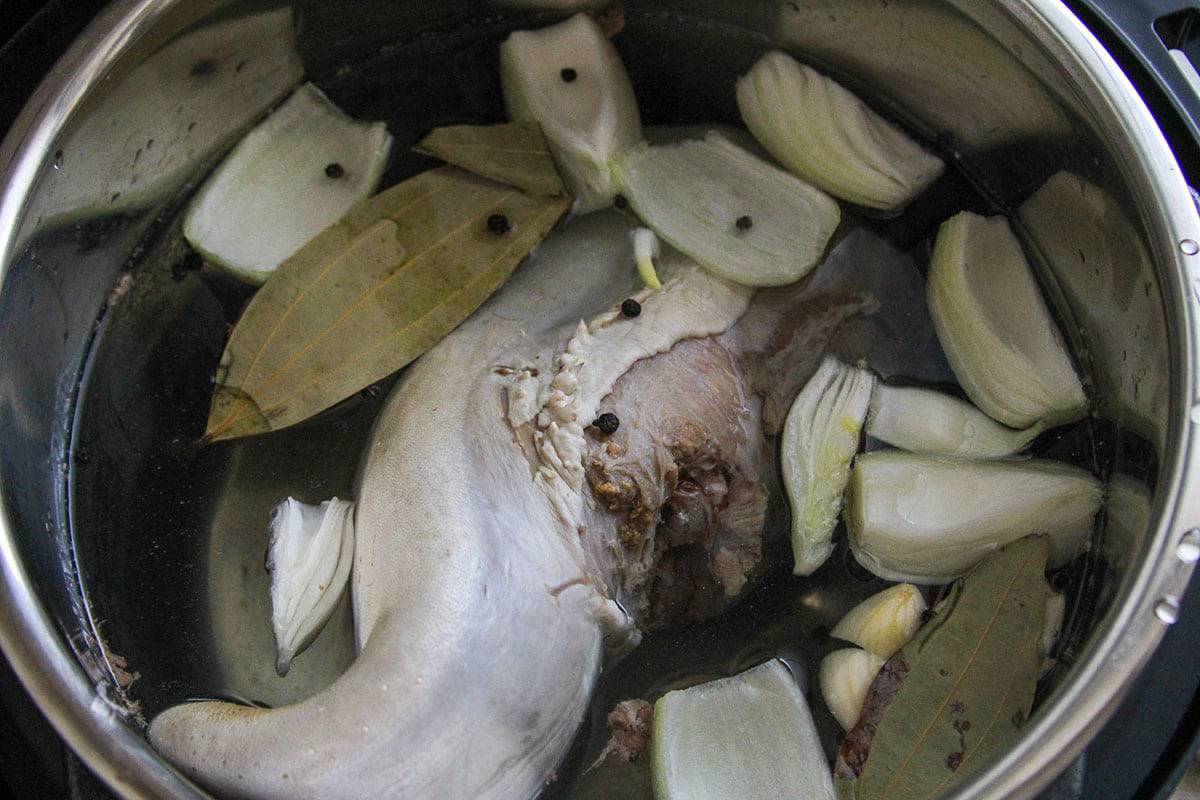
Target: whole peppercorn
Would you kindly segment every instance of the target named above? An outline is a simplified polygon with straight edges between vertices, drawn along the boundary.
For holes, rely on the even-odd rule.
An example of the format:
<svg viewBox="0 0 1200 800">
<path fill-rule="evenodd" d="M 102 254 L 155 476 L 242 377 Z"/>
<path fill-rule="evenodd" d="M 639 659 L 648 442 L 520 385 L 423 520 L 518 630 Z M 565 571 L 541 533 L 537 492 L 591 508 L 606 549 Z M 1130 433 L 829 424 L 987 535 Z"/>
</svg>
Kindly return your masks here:
<svg viewBox="0 0 1200 800">
<path fill-rule="evenodd" d="M 641 312 L 641 306 L 639 302 L 631 297 L 623 301 L 621 305 L 621 311 L 624 316 L 630 318 L 634 318 L 639 316 Z"/>
<path fill-rule="evenodd" d="M 748 215 L 743 215 L 736 219 L 735 225 L 739 231 L 747 231 L 751 229 L 753 225 L 753 219 Z"/>
<path fill-rule="evenodd" d="M 610 435 L 614 433 L 618 430 L 620 423 L 619 419 L 614 413 L 603 413 L 594 420 L 593 425 L 605 435 Z"/>
<path fill-rule="evenodd" d="M 326 176 L 332 179 L 337 179 L 342 177 L 345 173 L 345 171 L 341 164 L 336 162 L 331 162 L 325 166 L 324 171 Z"/>
<path fill-rule="evenodd" d="M 505 234 L 512 228 L 509 219 L 503 214 L 493 214 L 488 217 L 487 224 L 489 230 L 493 233 L 499 235 Z"/>
<path fill-rule="evenodd" d="M 562 69 L 560 73 L 561 79 L 565 82 L 570 83 L 575 81 L 577 77 L 577 71 L 572 68 L 568 67 Z"/>
<path fill-rule="evenodd" d="M 619 210 L 625 210 L 628 206 L 628 199 L 622 194 L 618 193 L 614 198 L 613 205 Z"/>
</svg>

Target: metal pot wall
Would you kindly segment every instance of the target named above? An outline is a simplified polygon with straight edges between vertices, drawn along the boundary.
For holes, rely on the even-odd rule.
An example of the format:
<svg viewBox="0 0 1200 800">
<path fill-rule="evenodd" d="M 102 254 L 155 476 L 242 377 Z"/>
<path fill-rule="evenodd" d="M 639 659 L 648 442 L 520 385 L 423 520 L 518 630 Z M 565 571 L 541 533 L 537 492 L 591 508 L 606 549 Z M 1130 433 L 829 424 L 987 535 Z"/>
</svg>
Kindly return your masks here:
<svg viewBox="0 0 1200 800">
<path fill-rule="evenodd" d="M 195 451 L 216 359 L 246 292 L 189 261 L 174 221 L 180 200 L 236 137 L 307 74 L 351 114 L 388 121 L 401 151 L 432 124 L 500 119 L 494 45 L 507 31 L 553 19 L 554 13 L 485 2 L 450 4 L 299 0 L 288 7 L 206 0 L 123 0 L 101 15 L 43 83 L 0 148 L 3 179 L 0 200 L 0 493 L 0 645 L 59 732 L 112 788 L 129 798 L 204 796 L 148 748 L 140 728 L 143 718 L 190 695 L 221 693 L 275 704 L 306 695 L 331 681 L 350 660 L 348 607 L 284 685 L 272 673 L 261 564 L 263 519 L 272 501 L 300 483 L 318 499 L 347 489 L 378 402 L 368 395 L 312 425 L 216 450 Z M 1091 383 L 1096 416 L 1066 447 L 1111 482 L 1107 517 L 1072 586 L 1075 601 L 1063 661 L 1017 746 L 953 794 L 955 798 L 1031 798 L 1084 747 L 1154 650 L 1200 553 L 1200 492 L 1195 489 L 1200 418 L 1197 306 L 1200 301 L 1200 218 L 1169 148 L 1132 85 L 1082 25 L 1055 0 L 820 0 L 742 3 L 629 1 L 619 42 L 648 122 L 737 122 L 731 79 L 773 42 L 822 67 L 950 155 L 960 170 L 940 198 L 880 227 L 910 247 L 927 237 L 963 196 L 1014 216 Z M 384 180 L 392 183 L 428 165 L 417 156 L 398 157 Z M 836 619 L 850 598 L 835 592 L 827 614 Z"/>
</svg>

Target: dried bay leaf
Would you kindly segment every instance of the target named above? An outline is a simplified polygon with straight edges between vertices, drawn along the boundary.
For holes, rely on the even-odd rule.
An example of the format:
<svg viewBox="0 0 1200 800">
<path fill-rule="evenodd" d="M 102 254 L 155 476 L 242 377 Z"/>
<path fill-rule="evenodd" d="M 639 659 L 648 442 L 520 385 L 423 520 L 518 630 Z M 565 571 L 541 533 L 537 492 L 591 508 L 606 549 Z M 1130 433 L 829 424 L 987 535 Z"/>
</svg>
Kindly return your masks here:
<svg viewBox="0 0 1200 800">
<path fill-rule="evenodd" d="M 540 127 L 537 123 L 505 123 L 485 126 L 459 125 L 436 128 L 417 144 L 414 149 L 476 174 L 516 187 L 531 194 L 549 196 L 563 196 L 567 194 Z"/>
<path fill-rule="evenodd" d="M 222 359 L 204 439 L 214 441 L 268 432 L 303 421 L 413 361 L 463 321 L 506 281 L 523 257 L 546 235 L 569 205 L 569 198 L 534 197 L 452 167 L 442 167 L 416 176 L 364 202 L 285 261 L 255 295 L 235 327 Z M 489 224 L 490 216 L 504 214 L 510 229 L 498 234 Z"/>
<path fill-rule="evenodd" d="M 842 744 L 835 768 L 839 797 L 857 800 L 933 800 L 1011 745 L 1031 710 L 1039 670 L 1038 641 L 1044 621 L 1045 600 L 1050 591 L 1044 577 L 1049 548 L 1046 537 L 1028 537 L 999 550 L 954 585 L 929 622 L 884 666 L 870 691 L 860 720 Z"/>
</svg>

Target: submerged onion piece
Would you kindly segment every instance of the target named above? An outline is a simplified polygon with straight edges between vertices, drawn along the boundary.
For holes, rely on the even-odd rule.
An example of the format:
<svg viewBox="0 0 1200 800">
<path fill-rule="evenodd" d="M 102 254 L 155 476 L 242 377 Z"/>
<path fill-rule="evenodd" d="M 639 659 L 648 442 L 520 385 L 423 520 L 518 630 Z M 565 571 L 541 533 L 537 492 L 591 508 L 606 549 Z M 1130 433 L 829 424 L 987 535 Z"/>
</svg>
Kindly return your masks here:
<svg viewBox="0 0 1200 800">
<path fill-rule="evenodd" d="M 880 656 L 857 647 L 838 650 L 826 656 L 820 666 L 819 681 L 823 697 L 829 709 L 844 730 L 849 731 L 859 719 L 869 688 L 885 662 Z"/>
<path fill-rule="evenodd" d="M 756 800 L 768 798 L 804 798 L 808 800 L 832 800 L 834 793 L 827 763 L 805 699 L 789 670 L 781 661 L 774 659 L 737 675 L 666 694 L 655 703 L 651 747 L 653 784 L 655 800 Z"/>
<path fill-rule="evenodd" d="M 743 120 L 762 145 L 791 172 L 836 197 L 867 207 L 886 210 L 900 210 L 944 172 L 944 163 L 838 83 L 778 50 L 765 54 L 737 83 L 737 101 Z"/>
<path fill-rule="evenodd" d="M 518 31 L 511 34 L 500 46 L 501 83 L 508 115 L 512 122 L 539 122 L 565 183 L 576 198 L 576 210 L 583 214 L 610 205 L 616 193 L 609 164 L 610 160 L 642 139 L 640 118 L 632 85 L 615 49 L 596 22 L 587 14 L 579 13 L 567 20 L 537 31 Z"/>
<path fill-rule="evenodd" d="M 277 647 L 277 673 L 287 675 L 292 659 L 314 640 L 334 610 L 346 586 L 350 574 L 354 548 L 353 503 L 335 498 L 317 505 L 307 505 L 289 497 L 273 510 L 270 523 L 271 533 L 267 564 L 271 574 L 272 620 Z"/>
<path fill-rule="evenodd" d="M 843 494 L 850 476 L 850 463 L 859 447 L 860 433 L 875 381 L 870 371 L 845 365 L 828 355 L 794 402 L 785 422 L 780 446 L 783 478 L 792 511 L 792 541 L 795 575 L 810 575 L 829 557 L 833 548 L 831 540 L 843 502 Z"/>
<path fill-rule="evenodd" d="M 1040 421 L 1023 430 L 1012 429 L 997 422 L 966 401 L 932 390 L 922 388 L 889 386 L 880 382 L 875 387 L 866 424 L 866 432 L 871 436 L 901 449 L 913 452 L 985 459 L 1001 457 L 1022 451 L 1043 431 Z"/>
<path fill-rule="evenodd" d="M 183 225 L 184 236 L 205 258 L 226 268 L 248 283 L 262 284 L 280 264 L 320 232 L 343 217 L 353 205 L 371 195 L 379 183 L 393 141 L 384 123 L 356 121 L 343 113 L 315 86 L 307 82 L 239 142 L 197 193 L 186 212 Z"/>
<path fill-rule="evenodd" d="M 702 139 L 662 145 L 639 144 L 614 161 L 614 175 L 620 190 L 643 221 L 664 240 L 722 278 L 747 286 L 779 286 L 799 280 L 817 264 L 841 218 L 837 204 L 821 191 L 744 150 L 714 131 Z"/>
<path fill-rule="evenodd" d="M 993 418 L 1013 428 L 1025 429 L 1040 421 L 1048 428 L 1085 417 L 1088 401 L 1061 334 L 1049 310 L 1018 241 L 1004 217 L 985 217 L 964 211 L 941 224 L 930 261 L 928 295 L 931 316 L 949 362 L 965 392 L 978 407 Z"/>
<path fill-rule="evenodd" d="M 858 456 L 852 472 L 845 516 L 854 555 L 861 564 L 881 578 L 924 584 L 946 583 L 962 575 L 998 548 L 1029 535 L 1048 534 L 1052 543 L 1051 566 L 1061 566 L 1078 554 L 1090 535 L 1103 495 L 1102 485 L 1082 469 L 1051 461 L 969 461 L 885 451 Z"/>
<path fill-rule="evenodd" d="M 639 227 L 632 231 L 631 235 L 635 259 L 639 275 L 647 287 L 655 291 L 662 290 L 662 285 L 657 275 L 655 264 L 655 259 L 659 258 L 661 253 L 661 245 L 653 230 L 647 228 Z"/>
<path fill-rule="evenodd" d="M 919 589 L 911 584 L 903 583 L 884 590 L 868 598 L 849 611 L 830 632 L 832 637 L 856 644 L 870 653 L 885 659 L 890 657 L 910 640 L 920 625 L 927 605 Z"/>
</svg>

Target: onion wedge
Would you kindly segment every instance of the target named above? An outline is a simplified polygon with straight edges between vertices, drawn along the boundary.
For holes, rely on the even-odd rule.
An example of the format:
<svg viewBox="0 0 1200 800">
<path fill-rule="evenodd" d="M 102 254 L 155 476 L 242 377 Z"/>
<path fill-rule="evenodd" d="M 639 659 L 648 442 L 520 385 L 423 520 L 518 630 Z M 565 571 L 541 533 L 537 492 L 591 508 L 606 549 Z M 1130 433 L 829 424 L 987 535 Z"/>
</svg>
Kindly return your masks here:
<svg viewBox="0 0 1200 800">
<path fill-rule="evenodd" d="M 1041 460 L 984 462 L 916 455 L 893 450 L 860 455 L 853 466 L 845 515 L 853 554 L 862 565 L 881 578 L 923 584 L 942 584 L 963 575 L 992 552 L 1015 540 L 1034 534 L 1048 534 L 1052 543 L 1051 566 L 1061 566 L 1078 554 L 1089 537 L 1104 493 L 1101 484 L 1087 472 L 1061 463 Z"/>
<path fill-rule="evenodd" d="M 939 392 L 923 388 L 890 386 L 880 382 L 876 384 L 866 424 L 867 435 L 910 452 L 984 459 L 1002 457 L 1022 451 L 1044 430 L 1040 421 L 1023 430 L 1016 430 L 1000 424 L 967 402 Z"/>
<path fill-rule="evenodd" d="M 735 676 L 668 693 L 655 703 L 651 744 L 652 771 L 655 800 L 776 800 L 780 798 L 803 798 L 807 800 L 832 800 L 834 796 L 829 769 L 805 699 L 786 665 L 774 659 Z"/>
<path fill-rule="evenodd" d="M 272 621 L 277 645 L 276 671 L 282 676 L 287 675 L 292 659 L 314 640 L 333 612 L 347 584 L 351 569 L 354 548 L 353 503 L 335 498 L 315 506 L 301 503 L 290 497 L 273 510 L 270 523 L 271 533 L 267 564 L 271 574 Z"/>
<path fill-rule="evenodd" d="M 835 81 L 802 64 L 780 50 L 765 54 L 737 83 L 737 102 L 744 122 L 761 144 L 789 171 L 834 196 L 864 207 L 886 210 L 900 210 L 942 174 L 945 164 Z"/>
<path fill-rule="evenodd" d="M 575 197 L 577 213 L 586 213 L 612 204 L 616 193 L 609 165 L 610 160 L 642 139 L 640 118 L 632 85 L 616 50 L 595 21 L 585 13 L 578 13 L 564 22 L 536 31 L 514 31 L 500 46 L 501 83 L 508 115 L 511 122 L 539 122 L 563 179 Z"/>
<path fill-rule="evenodd" d="M 343 114 L 314 84 L 304 84 L 236 145 L 192 200 L 183 222 L 185 238 L 208 260 L 222 266 L 249 283 L 262 284 L 276 267 L 377 188 L 393 141 L 384 123 L 359 122 Z"/>
<path fill-rule="evenodd" d="M 928 300 L 932 319 L 949 362 L 965 392 L 979 408 L 994 419 L 1015 429 L 1027 429 L 1039 421 L 1048 427 L 1081 419 L 1087 413 L 1087 399 L 1061 334 L 1047 306 L 1020 245 L 1004 217 L 986 217 L 965 211 L 941 224 L 931 258 L 928 279 Z"/>
<path fill-rule="evenodd" d="M 861 428 L 867 411 L 875 378 L 868 370 L 846 366 L 833 357 L 826 357 L 794 402 L 785 421 L 780 447 L 783 477 L 792 512 L 792 541 L 795 575 L 810 575 L 829 557 L 833 548 L 831 540 L 843 502 L 843 494 L 850 476 L 850 464 L 859 446 Z"/>
<path fill-rule="evenodd" d="M 747 286 L 785 285 L 801 279 L 817 264 L 841 218 L 837 204 L 821 191 L 744 150 L 714 131 L 700 139 L 665 145 L 639 144 L 614 161 L 614 177 L 633 209 L 661 238 L 722 278 Z"/>
</svg>

